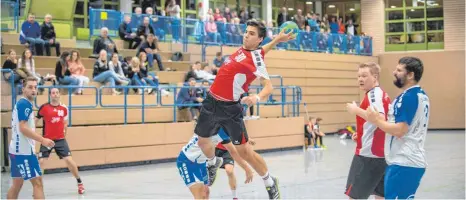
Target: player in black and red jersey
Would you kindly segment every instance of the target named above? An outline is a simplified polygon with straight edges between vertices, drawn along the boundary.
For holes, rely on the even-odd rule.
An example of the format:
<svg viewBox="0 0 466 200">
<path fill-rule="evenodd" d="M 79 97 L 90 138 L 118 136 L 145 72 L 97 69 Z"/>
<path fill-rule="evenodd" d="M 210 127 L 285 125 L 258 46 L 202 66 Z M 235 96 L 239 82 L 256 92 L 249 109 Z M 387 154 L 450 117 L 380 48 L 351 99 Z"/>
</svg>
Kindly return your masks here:
<svg viewBox="0 0 466 200">
<path fill-rule="evenodd" d="M 273 92 L 273 87 L 266 69 L 264 59 L 264 55 L 280 42 L 285 42 L 294 39 L 291 32 L 287 34 L 282 31 L 269 43 L 259 48 L 266 34 L 266 28 L 264 24 L 258 21 L 251 20 L 247 22 L 247 28 L 243 38 L 243 46 L 231 55 L 223 64 L 218 71 L 209 93 L 203 102 L 200 115 L 194 132 L 199 136 L 199 145 L 202 149 L 203 153 L 209 158 L 208 165 L 209 185 L 212 185 L 215 179 L 217 170 L 222 164 L 222 158 L 215 157 L 215 147 L 212 143 L 210 137 L 217 134 L 219 129 L 223 128 L 230 137 L 242 158 L 246 160 L 263 179 L 270 199 L 279 199 L 280 195 L 277 178 L 270 176 L 264 159 L 252 149 L 248 142 L 248 135 L 243 120 L 243 108 L 241 102 L 249 106 L 254 105 L 262 99 L 266 99 Z M 240 95 L 248 91 L 248 85 L 259 76 L 263 88 L 259 94 L 243 97 L 240 101 Z"/>
<path fill-rule="evenodd" d="M 67 131 L 68 110 L 66 106 L 60 103 L 60 94 L 58 88 L 52 88 L 50 91 L 51 102 L 43 104 L 39 109 L 37 113 L 36 120 L 43 119 L 43 137 L 53 140 L 55 142 L 55 146 L 51 148 L 46 147 L 42 145 L 40 146 L 39 161 L 40 165 L 43 166 L 45 160 L 47 160 L 53 148 L 54 149 L 59 158 L 64 160 L 68 168 L 73 175 L 76 179 L 78 184 L 78 193 L 82 195 L 85 191 L 83 184 L 80 177 L 78 173 L 78 168 L 76 164 L 72 159 L 70 149 L 67 142 L 65 138 Z"/>
</svg>

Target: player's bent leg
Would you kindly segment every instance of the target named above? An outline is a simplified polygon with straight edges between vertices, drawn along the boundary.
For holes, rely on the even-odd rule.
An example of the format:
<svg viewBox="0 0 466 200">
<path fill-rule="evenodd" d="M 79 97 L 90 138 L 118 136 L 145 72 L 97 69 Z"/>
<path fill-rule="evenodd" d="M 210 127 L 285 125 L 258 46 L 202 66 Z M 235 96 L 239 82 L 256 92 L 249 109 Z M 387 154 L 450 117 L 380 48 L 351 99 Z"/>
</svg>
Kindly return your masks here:
<svg viewBox="0 0 466 200">
<path fill-rule="evenodd" d="M 71 156 L 66 156 L 68 157 L 64 157 L 63 159 L 67 165 L 68 168 L 74 177 L 77 179 L 79 178 L 78 169 L 77 165 L 74 161 Z"/>
<path fill-rule="evenodd" d="M 201 148 L 205 156 L 210 159 L 215 157 L 215 147 L 210 137 L 204 138 L 206 137 L 200 137 L 199 135 L 198 139 L 199 138 L 198 144 L 200 148 Z"/>
<path fill-rule="evenodd" d="M 227 163 L 224 167 L 229 180 L 230 189 L 232 190 L 236 190 L 237 184 L 236 177 L 234 173 L 234 165 L 228 164 Z"/>
<path fill-rule="evenodd" d="M 206 191 L 206 187 L 203 183 L 199 182 L 195 182 L 197 183 L 192 184 L 189 188 L 195 200 L 196 199 L 207 199 L 207 195 L 208 191 Z"/>
<path fill-rule="evenodd" d="M 7 193 L 7 199 L 18 199 L 18 196 L 22 187 L 24 182 L 23 178 L 13 178 L 12 180 L 12 184 Z"/>
<path fill-rule="evenodd" d="M 267 172 L 268 171 L 267 166 L 264 159 L 258 154 L 253 150 L 249 143 L 245 143 L 240 145 L 235 145 L 236 148 L 239 154 L 245 161 L 249 163 L 252 167 L 260 176 L 264 176 Z"/>
<path fill-rule="evenodd" d="M 31 183 L 33 187 L 33 195 L 34 199 L 44 199 L 45 197 L 43 187 L 42 177 L 39 176 L 32 179 L 30 179 Z"/>
</svg>

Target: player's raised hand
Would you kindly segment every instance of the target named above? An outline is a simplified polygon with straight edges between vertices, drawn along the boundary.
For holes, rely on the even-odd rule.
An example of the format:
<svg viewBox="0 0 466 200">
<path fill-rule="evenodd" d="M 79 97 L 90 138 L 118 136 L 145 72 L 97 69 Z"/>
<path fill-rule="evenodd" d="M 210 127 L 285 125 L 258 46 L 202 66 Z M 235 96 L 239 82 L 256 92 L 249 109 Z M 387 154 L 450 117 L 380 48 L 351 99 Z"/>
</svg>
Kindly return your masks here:
<svg viewBox="0 0 466 200">
<path fill-rule="evenodd" d="M 296 38 L 295 37 L 293 34 L 293 31 L 288 32 L 290 33 L 285 33 L 285 29 L 282 29 L 279 34 L 275 36 L 275 38 L 277 41 L 278 42 L 287 42 Z"/>
</svg>

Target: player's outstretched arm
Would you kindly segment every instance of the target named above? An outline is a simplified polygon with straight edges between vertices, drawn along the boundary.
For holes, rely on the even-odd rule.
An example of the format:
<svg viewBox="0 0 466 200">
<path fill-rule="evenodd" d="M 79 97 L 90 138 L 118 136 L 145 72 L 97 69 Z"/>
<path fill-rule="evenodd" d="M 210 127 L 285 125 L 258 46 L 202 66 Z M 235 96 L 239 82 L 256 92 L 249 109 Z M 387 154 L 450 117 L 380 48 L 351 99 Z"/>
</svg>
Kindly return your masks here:
<svg viewBox="0 0 466 200">
<path fill-rule="evenodd" d="M 295 36 L 293 36 L 293 31 L 291 31 L 287 34 L 285 33 L 285 29 L 281 29 L 283 30 L 277 35 L 275 37 L 272 41 L 262 47 L 265 53 L 266 53 L 272 49 L 278 44 L 282 42 L 286 42 L 295 38 Z"/>
<path fill-rule="evenodd" d="M 37 134 L 28 127 L 28 125 L 27 121 L 20 121 L 19 124 L 19 128 L 21 133 L 25 136 L 43 144 L 45 146 L 52 147 L 54 146 L 54 142 L 52 140 L 45 138 L 38 134 Z"/>
<path fill-rule="evenodd" d="M 249 183 L 252 182 L 253 176 L 253 172 L 249 166 L 245 161 L 245 160 L 241 158 L 241 157 L 236 150 L 235 146 L 230 142 L 231 143 L 223 144 L 224 146 L 228 151 L 234 160 L 235 161 L 240 165 L 240 167 L 244 169 L 246 173 L 246 179 L 245 183 Z"/>
<path fill-rule="evenodd" d="M 259 103 L 261 99 L 267 99 L 270 94 L 272 93 L 273 89 L 272 82 L 268 79 L 261 77 L 260 79 L 263 86 L 262 90 L 256 95 L 243 97 L 241 100 L 241 103 L 248 104 L 246 105 L 251 106 L 257 103 L 258 101 Z"/>
</svg>

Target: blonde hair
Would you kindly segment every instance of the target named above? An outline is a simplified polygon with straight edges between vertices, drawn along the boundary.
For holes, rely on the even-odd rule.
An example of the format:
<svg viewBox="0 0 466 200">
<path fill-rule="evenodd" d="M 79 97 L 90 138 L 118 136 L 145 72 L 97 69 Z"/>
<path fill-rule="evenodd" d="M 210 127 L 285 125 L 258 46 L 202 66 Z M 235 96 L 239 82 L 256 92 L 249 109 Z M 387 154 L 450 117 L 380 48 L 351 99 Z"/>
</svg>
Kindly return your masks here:
<svg viewBox="0 0 466 200">
<path fill-rule="evenodd" d="M 139 68 L 140 66 L 140 61 L 138 57 L 132 57 L 131 62 L 131 67 L 133 68 L 137 68 L 135 67 Z"/>
<path fill-rule="evenodd" d="M 373 76 L 377 76 L 377 80 L 380 76 L 381 70 L 381 68 L 377 63 L 373 62 L 365 62 L 367 63 L 363 63 L 359 65 L 359 69 L 364 68 L 369 68 L 370 71 Z"/>
</svg>

